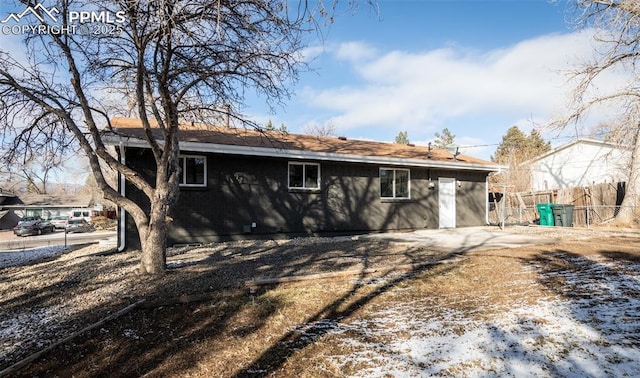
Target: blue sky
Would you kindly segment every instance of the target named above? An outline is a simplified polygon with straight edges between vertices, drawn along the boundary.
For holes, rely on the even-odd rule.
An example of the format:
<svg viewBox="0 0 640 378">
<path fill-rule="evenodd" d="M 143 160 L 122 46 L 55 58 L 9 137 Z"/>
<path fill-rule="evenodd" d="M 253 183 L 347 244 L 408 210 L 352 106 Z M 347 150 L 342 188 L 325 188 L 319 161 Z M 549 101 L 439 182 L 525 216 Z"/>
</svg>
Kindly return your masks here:
<svg viewBox="0 0 640 378">
<path fill-rule="evenodd" d="M 555 145 L 569 142 L 568 137 L 544 126 L 561 116 L 566 109 L 571 87 L 565 72 L 594 56 L 594 44 L 591 32 L 574 30 L 567 22 L 571 15 L 560 0 L 560 5 L 547 0 L 378 0 L 378 14 L 362 0 L 358 0 L 358 11 L 341 9 L 337 11 L 334 23 L 323 30 L 323 42 L 311 35 L 304 55 L 311 66 L 311 71 L 301 73 L 299 82 L 294 86 L 294 96 L 273 113 L 266 106 L 263 99 L 247 98 L 247 106 L 238 110 L 264 125 L 270 120 L 276 126 L 284 123 L 290 132 L 301 133 L 308 124 L 334 124 L 338 135 L 356 139 L 365 139 L 391 142 L 400 131 L 407 131 L 410 141 L 416 144 L 426 144 L 434 139 L 434 133 L 449 128 L 464 153 L 488 160 L 509 127 L 516 125 L 527 132 L 536 127 Z M 608 118 L 607 109 L 598 109 L 580 126 L 585 130 Z M 624 75 L 610 74 L 602 85 L 609 88 L 625 81 Z M 16 9 L 10 2 L 0 4 L 0 15 Z M 0 47 L 12 50 L 4 38 Z"/>
<path fill-rule="evenodd" d="M 594 55 L 591 33 L 574 30 L 567 21 L 571 15 L 565 7 L 545 0 L 466 0 L 380 0 L 379 16 L 361 1 L 357 12 L 338 12 L 335 23 L 325 31 L 324 43 L 312 39 L 307 55 L 313 71 L 302 73 L 293 98 L 271 115 L 256 102 L 244 110 L 261 122 L 271 120 L 276 126 L 284 123 L 291 132 L 302 132 L 307 124 L 333 123 L 339 134 L 352 138 L 392 141 L 400 131 L 407 131 L 412 143 L 425 144 L 434 139 L 434 133 L 446 128 L 456 135 L 456 142 L 464 147 L 463 152 L 488 160 L 508 128 L 515 125 L 528 132 L 535 127 L 556 146 L 569 140 L 544 126 L 564 113 L 571 86 L 567 81 L 566 71 Z M 599 112 L 583 123 L 586 130 L 608 116 Z M 611 83 L 623 79 L 613 76 Z"/>
</svg>

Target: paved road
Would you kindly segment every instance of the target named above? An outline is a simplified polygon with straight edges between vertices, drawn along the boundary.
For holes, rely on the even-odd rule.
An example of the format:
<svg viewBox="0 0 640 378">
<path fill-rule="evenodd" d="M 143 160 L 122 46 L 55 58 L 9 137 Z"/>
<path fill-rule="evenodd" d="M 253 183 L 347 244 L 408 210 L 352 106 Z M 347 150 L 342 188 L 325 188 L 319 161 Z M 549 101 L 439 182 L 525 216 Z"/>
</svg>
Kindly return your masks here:
<svg viewBox="0 0 640 378">
<path fill-rule="evenodd" d="M 0 251 L 6 251 L 20 249 L 58 245 L 65 245 L 65 233 L 62 231 L 57 231 L 52 234 L 47 234 L 34 236 L 20 237 L 16 236 L 10 231 L 0 231 Z M 96 231 L 87 233 L 75 233 L 66 235 L 66 245 L 90 243 L 102 240 L 116 237 L 116 232 L 112 231 Z"/>
</svg>

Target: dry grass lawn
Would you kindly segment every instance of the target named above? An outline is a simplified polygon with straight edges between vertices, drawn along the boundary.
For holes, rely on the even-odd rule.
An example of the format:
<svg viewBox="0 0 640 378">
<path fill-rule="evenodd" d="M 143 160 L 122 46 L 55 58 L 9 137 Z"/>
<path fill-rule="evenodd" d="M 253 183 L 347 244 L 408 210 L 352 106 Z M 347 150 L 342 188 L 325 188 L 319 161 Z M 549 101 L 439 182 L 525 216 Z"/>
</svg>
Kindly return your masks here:
<svg viewBox="0 0 640 378">
<path fill-rule="evenodd" d="M 525 307 L 549 300 L 571 301 L 592 295 L 588 287 L 578 290 L 572 288 L 561 273 L 583 268 L 575 264 L 577 258 L 601 261 L 617 261 L 628 267 L 640 263 L 640 242 L 635 238 L 617 237 L 569 242 L 546 246 L 472 252 L 459 256 L 443 255 L 440 263 L 374 273 L 259 286 L 251 290 L 228 289 L 211 292 L 202 287 L 203 296 L 186 304 L 173 301 L 152 301 L 123 316 L 62 345 L 16 372 L 11 376 L 108 377 L 142 376 L 151 377 L 243 377 L 248 376 L 315 377 L 353 376 L 375 373 L 382 376 L 404 375 L 396 370 L 385 372 L 379 357 L 389 344 L 410 340 L 431 322 L 447 328 L 447 335 L 463 335 L 469 331 L 467 322 L 460 319 L 483 323 L 517 307 Z M 442 362 L 435 357 L 414 356 L 404 372 L 408 375 L 425 374 Z M 487 368 L 483 360 L 450 364 L 438 374 L 456 376 Z M 637 329 L 629 331 L 630 348 L 640 348 L 639 333 Z M 547 320 L 533 316 L 527 326 L 542 326 Z M 400 309 L 405 311 L 394 324 L 394 313 Z M 628 293 L 632 300 L 638 300 L 640 293 Z M 405 319 L 420 319 L 417 327 Z M 638 313 L 628 315 L 638 321 Z M 556 375 L 551 369 L 548 376 Z"/>
</svg>

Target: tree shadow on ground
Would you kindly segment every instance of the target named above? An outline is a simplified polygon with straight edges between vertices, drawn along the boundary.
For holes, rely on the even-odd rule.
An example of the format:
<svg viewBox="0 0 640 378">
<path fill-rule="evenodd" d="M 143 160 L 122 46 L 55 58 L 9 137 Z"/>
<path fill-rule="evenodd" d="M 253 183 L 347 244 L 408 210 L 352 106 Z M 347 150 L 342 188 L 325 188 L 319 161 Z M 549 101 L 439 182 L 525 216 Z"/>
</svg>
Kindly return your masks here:
<svg viewBox="0 0 640 378">
<path fill-rule="evenodd" d="M 594 363 L 613 366 L 637 361 L 640 336 L 640 314 L 637 310 L 640 306 L 640 254 L 605 249 L 586 254 L 563 249 L 558 249 L 545 252 L 522 260 L 527 265 L 532 266 L 537 274 L 539 283 L 560 301 L 557 309 L 563 320 L 570 322 L 575 326 L 574 333 L 564 335 L 572 342 L 561 339 L 554 342 L 559 343 L 567 342 L 566 348 L 559 348 L 559 353 L 545 358 L 541 363 L 548 371 L 556 371 L 563 375 L 571 374 L 588 375 L 592 373 Z M 543 329 L 544 324 L 533 323 L 528 324 L 528 332 L 544 343 L 549 336 L 549 331 Z M 579 353 L 578 357 L 571 353 Z"/>
<path fill-rule="evenodd" d="M 124 307 L 133 302 L 126 295 L 131 287 L 135 286 L 140 279 L 134 278 L 123 282 L 122 277 L 132 273 L 139 264 L 132 253 L 120 255 L 114 259 L 105 259 L 96 255 L 86 255 L 73 258 L 72 251 L 55 259 L 49 259 L 24 266 L 16 266 L 2 269 L 0 291 L 0 315 L 1 333 L 4 345 L 0 357 L 0 366 L 6 367 L 17 360 L 62 338 L 105 316 L 116 308 Z M 114 293 L 108 300 L 95 306 L 78 306 L 82 309 L 77 311 L 75 302 L 66 302 L 64 298 L 71 298 L 75 301 L 101 290 L 115 287 Z M 26 333 L 30 335 L 28 339 L 13 343 L 14 333 Z M 121 274 L 111 274 L 114 270 Z"/>
<path fill-rule="evenodd" d="M 399 284 L 431 269 L 439 263 L 420 265 L 401 275 L 387 280 L 382 277 L 382 283 L 373 289 L 367 288 L 368 293 L 358 295 L 365 287 L 370 286 L 370 282 L 365 281 L 363 274 L 350 291 L 338 298 L 318 312 L 309 317 L 301 326 L 288 332 L 277 340 L 271 347 L 264 352 L 246 368 L 234 375 L 235 377 L 264 376 L 281 368 L 292 354 L 309 346 L 335 328 L 334 324 L 350 316 L 377 297 L 395 288 Z"/>
<path fill-rule="evenodd" d="M 329 330 L 326 326 L 347 317 L 377 297 L 418 274 L 429 270 L 457 254 L 445 253 L 434 254 L 428 251 L 403 247 L 394 249 L 389 243 L 345 240 L 338 243 L 322 243 L 309 250 L 305 245 L 296 246 L 291 242 L 273 246 L 268 243 L 251 250 L 241 247 L 230 250 L 219 250 L 195 263 L 188 261 L 173 268 L 164 278 L 148 283 L 148 287 L 144 292 L 152 305 L 135 311 L 53 350 L 30 367 L 18 373 L 26 376 L 41 375 L 83 376 L 180 375 L 214 355 L 215 351 L 198 345 L 225 345 L 225 340 L 242 341 L 244 347 L 251 348 L 253 334 L 265 326 L 265 322 L 279 313 L 287 303 L 275 293 L 276 286 L 264 286 L 250 296 L 238 289 L 245 280 L 261 277 L 277 277 L 302 275 L 313 272 L 337 272 L 357 268 L 362 273 L 347 280 L 351 288 L 335 298 L 288 331 L 270 336 L 277 337 L 247 368 L 227 370 L 238 376 L 254 376 L 278 370 L 293 353 L 312 344 Z M 201 303 L 161 302 L 172 294 L 196 295 L 211 292 Z M 369 268 L 382 266 L 390 271 L 369 281 L 365 273 Z M 405 273 L 393 272 L 393 266 L 404 265 Z M 229 365 L 239 361 L 227 361 Z"/>
<path fill-rule="evenodd" d="M 473 319 L 471 327 L 462 336 L 444 332 L 450 336 L 451 351 L 466 349 L 467 353 L 459 359 L 453 358 L 442 366 L 462 373 L 467 369 L 469 375 L 519 376 L 523 375 L 560 376 L 627 376 L 634 375 L 640 365 L 640 315 L 637 310 L 640 306 L 640 254 L 636 252 L 620 252 L 613 248 L 583 253 L 585 246 L 578 243 L 565 249 L 549 249 L 541 253 L 532 254 L 495 251 L 477 256 L 479 259 L 496 256 L 516 262 L 518 267 L 510 272 L 516 273 L 524 266 L 523 274 L 532 279 L 521 280 L 517 291 L 522 292 L 503 304 L 507 306 L 486 319 Z M 460 319 L 450 319 L 452 323 L 468 321 L 463 313 Z M 489 302 L 479 307 L 492 308 L 495 304 Z M 431 370 L 434 375 L 441 374 L 441 370 Z M 418 352 L 412 350 L 411 355 L 415 356 Z M 528 288 L 532 288 L 530 297 Z"/>
</svg>

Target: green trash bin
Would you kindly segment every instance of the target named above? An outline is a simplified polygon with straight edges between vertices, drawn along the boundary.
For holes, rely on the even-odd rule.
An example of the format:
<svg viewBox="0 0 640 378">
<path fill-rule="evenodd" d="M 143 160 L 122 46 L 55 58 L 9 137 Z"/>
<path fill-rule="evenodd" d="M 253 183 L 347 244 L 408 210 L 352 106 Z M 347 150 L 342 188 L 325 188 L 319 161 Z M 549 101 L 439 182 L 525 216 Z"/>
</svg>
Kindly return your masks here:
<svg viewBox="0 0 640 378">
<path fill-rule="evenodd" d="M 556 204 L 551 206 L 553 215 L 554 222 L 556 226 L 567 227 L 573 227 L 573 216 L 574 206 L 565 204 Z"/>
<path fill-rule="evenodd" d="M 552 210 L 553 203 L 537 203 L 537 208 L 540 218 L 539 224 L 542 226 L 554 226 L 554 218 Z"/>
</svg>

